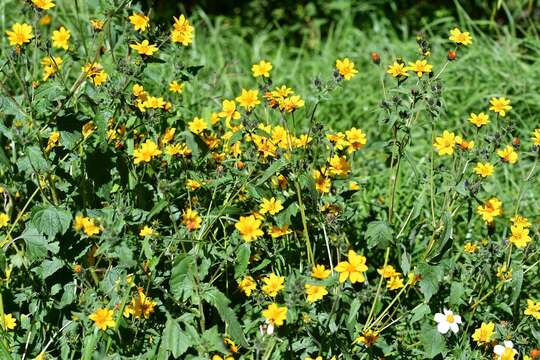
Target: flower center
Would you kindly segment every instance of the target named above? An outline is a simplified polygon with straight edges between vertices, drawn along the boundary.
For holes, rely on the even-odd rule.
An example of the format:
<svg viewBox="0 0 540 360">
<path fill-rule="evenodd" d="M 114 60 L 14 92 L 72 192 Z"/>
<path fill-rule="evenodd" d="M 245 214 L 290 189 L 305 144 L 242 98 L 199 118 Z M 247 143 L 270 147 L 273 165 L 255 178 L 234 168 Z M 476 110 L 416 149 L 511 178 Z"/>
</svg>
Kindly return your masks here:
<svg viewBox="0 0 540 360">
<path fill-rule="evenodd" d="M 446 318 L 447 322 L 450 323 L 454 323 L 455 321 L 454 316 L 452 315 L 447 315 Z"/>
</svg>

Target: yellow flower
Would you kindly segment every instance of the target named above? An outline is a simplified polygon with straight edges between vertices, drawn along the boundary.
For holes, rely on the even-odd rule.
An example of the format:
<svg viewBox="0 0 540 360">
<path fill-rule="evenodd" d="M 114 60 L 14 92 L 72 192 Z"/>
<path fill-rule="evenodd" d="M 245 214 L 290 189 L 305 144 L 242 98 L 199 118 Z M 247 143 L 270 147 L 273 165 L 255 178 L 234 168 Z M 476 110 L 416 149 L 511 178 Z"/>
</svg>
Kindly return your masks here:
<svg viewBox="0 0 540 360">
<path fill-rule="evenodd" d="M 136 50 L 139 55 L 144 55 L 151 56 L 156 52 L 158 51 L 158 47 L 154 44 L 150 44 L 148 40 L 144 39 L 141 43 L 136 42 L 135 44 L 130 44 L 130 47 L 135 50 Z"/>
<path fill-rule="evenodd" d="M 145 15 L 141 13 L 139 13 L 133 12 L 133 15 L 129 16 L 129 19 L 131 23 L 136 31 L 145 32 L 149 25 L 149 18 Z"/>
<path fill-rule="evenodd" d="M 498 266 L 496 275 L 501 281 L 510 280 L 511 280 L 513 275 L 513 271 L 510 269 L 508 269 L 506 263 L 504 263 L 499 266 Z"/>
<path fill-rule="evenodd" d="M 46 360 L 46 352 L 43 351 L 39 353 L 34 359 L 35 360 Z"/>
<path fill-rule="evenodd" d="M 503 97 L 501 98 L 497 98 L 493 97 L 492 99 L 491 97 L 490 104 L 492 106 L 488 109 L 495 112 L 501 116 L 501 117 L 505 117 L 507 111 L 513 108 L 510 105 L 510 100 Z"/>
<path fill-rule="evenodd" d="M 328 292 L 325 286 L 306 284 L 305 285 L 305 289 L 307 297 L 307 302 L 312 303 L 322 299 L 324 296 L 328 294 Z"/>
<path fill-rule="evenodd" d="M 277 200 L 273 197 L 269 199 L 264 198 L 260 206 L 260 208 L 259 212 L 263 214 L 270 213 L 268 214 L 274 215 L 281 211 L 283 208 L 282 203 L 279 199 Z"/>
<path fill-rule="evenodd" d="M 46 56 L 48 57 L 44 57 L 41 61 L 42 66 L 43 64 L 43 81 L 47 80 L 53 75 L 62 67 L 63 61 L 60 57 L 52 56 Z"/>
<path fill-rule="evenodd" d="M 403 278 L 399 275 L 398 275 L 390 278 L 387 283 L 387 288 L 392 291 L 392 290 L 396 290 L 404 287 L 403 280 Z"/>
<path fill-rule="evenodd" d="M 4 325 L 4 329 L 10 331 L 8 330 L 13 330 L 16 326 L 17 324 L 16 319 L 11 315 L 13 314 L 4 314 L 4 322 L 3 320 Z"/>
<path fill-rule="evenodd" d="M 31 25 L 23 23 L 15 23 L 12 27 L 12 31 L 6 31 L 7 36 L 8 34 L 8 39 L 11 46 L 21 46 L 25 44 L 30 42 L 30 41 L 34 36 L 32 32 L 33 30 Z"/>
<path fill-rule="evenodd" d="M 358 72 L 354 67 L 354 63 L 347 58 L 342 59 L 344 60 L 337 59 L 336 62 L 336 68 L 341 76 L 346 80 L 349 80 L 353 78 Z"/>
<path fill-rule="evenodd" d="M 464 151 L 473 149 L 474 147 L 474 141 L 468 141 L 464 139 L 460 136 L 456 136 L 455 138 L 455 142 L 458 146 L 459 144 L 460 149 Z"/>
<path fill-rule="evenodd" d="M 532 134 L 532 137 L 533 145 L 540 147 L 540 128 L 537 128 L 537 130 L 536 128 Z"/>
<path fill-rule="evenodd" d="M 198 181 L 190 179 L 189 178 L 186 182 L 186 187 L 193 191 L 196 190 L 202 186 Z"/>
<path fill-rule="evenodd" d="M 517 226 L 525 228 L 529 228 L 531 225 L 531 224 L 527 218 L 519 215 L 516 215 L 510 219 L 514 226 Z"/>
<path fill-rule="evenodd" d="M 476 174 L 480 176 L 485 178 L 486 177 L 492 176 L 492 175 L 494 171 L 494 166 L 488 162 L 484 163 L 478 162 L 475 167 L 474 170 Z"/>
<path fill-rule="evenodd" d="M 521 248 L 525 247 L 528 243 L 532 241 L 531 237 L 529 235 L 529 231 L 528 229 L 521 226 L 520 226 L 515 225 L 511 226 L 511 237 L 510 235 L 509 241 L 516 246 L 516 247 Z"/>
<path fill-rule="evenodd" d="M 472 338 L 478 345 L 485 344 L 489 344 L 494 333 L 495 325 L 492 321 L 488 323 L 482 323 L 480 327 L 480 328 L 475 329 L 474 334 L 473 332 Z"/>
<path fill-rule="evenodd" d="M 256 289 L 256 283 L 252 277 L 250 276 L 245 276 L 240 282 L 239 280 L 238 286 L 241 291 L 247 296 L 251 296 L 252 291 Z"/>
<path fill-rule="evenodd" d="M 478 114 L 472 113 L 471 113 L 468 120 L 478 128 L 489 123 L 489 115 L 486 114 L 482 112 Z"/>
<path fill-rule="evenodd" d="M 169 85 L 169 91 L 176 93 L 182 93 L 184 85 L 184 83 L 179 83 L 175 80 L 173 80 Z"/>
<path fill-rule="evenodd" d="M 316 265 L 312 268 L 311 272 L 311 276 L 315 278 L 323 280 L 329 277 L 331 273 L 331 271 L 327 269 L 326 269 L 324 265 Z"/>
<path fill-rule="evenodd" d="M 282 276 L 278 276 L 273 273 L 266 277 L 262 279 L 262 280 L 264 284 L 261 288 L 264 293 L 269 296 L 274 297 L 283 289 L 284 289 L 284 277 Z"/>
<path fill-rule="evenodd" d="M 351 283 L 362 282 L 365 280 L 364 274 L 368 268 L 366 265 L 366 257 L 359 255 L 353 250 L 349 250 L 348 255 L 348 261 L 343 261 L 338 264 L 334 269 L 340 274 L 339 279 L 340 284 L 344 282 L 349 278 Z"/>
<path fill-rule="evenodd" d="M 330 159 L 329 160 L 329 174 L 332 176 L 344 176 L 351 172 L 351 167 L 347 160 L 345 156 L 341 156 L 335 155 Z"/>
<path fill-rule="evenodd" d="M 254 77 L 258 77 L 262 76 L 267 78 L 270 77 L 270 72 L 272 69 L 272 65 L 271 63 L 264 60 L 262 60 L 257 64 L 253 64 L 251 69 Z"/>
<path fill-rule="evenodd" d="M 105 23 L 104 22 L 104 21 L 97 19 L 92 19 L 94 20 L 90 20 L 91 25 L 93 29 L 97 31 L 101 31 L 102 30 Z"/>
<path fill-rule="evenodd" d="M 172 127 L 173 128 L 167 128 L 162 136 L 160 140 L 162 144 L 167 144 L 171 142 L 173 140 L 175 132 L 176 132 L 176 128 Z"/>
<path fill-rule="evenodd" d="M 287 307 L 279 307 L 276 303 L 272 303 L 266 309 L 261 312 L 263 316 L 269 324 L 277 327 L 282 326 L 286 318 L 287 311 L 288 311 Z"/>
<path fill-rule="evenodd" d="M 48 10 L 55 6 L 54 2 L 51 0 L 32 0 L 32 3 L 38 8 L 44 10 Z"/>
<path fill-rule="evenodd" d="M 144 237 L 148 236 L 152 236 L 154 234 L 154 230 L 152 228 L 148 226 L 144 226 L 141 230 L 140 229 L 139 236 Z"/>
<path fill-rule="evenodd" d="M 164 108 L 166 104 L 162 97 L 160 97 L 148 96 L 146 100 L 145 100 L 143 104 L 145 108 L 149 108 L 156 109 Z"/>
<path fill-rule="evenodd" d="M 449 41 L 450 40 L 457 44 L 468 45 L 472 44 L 472 38 L 469 32 L 461 32 L 461 30 L 457 28 L 455 28 L 450 31 L 451 36 L 449 37 Z"/>
<path fill-rule="evenodd" d="M 60 133 L 56 131 L 53 131 L 49 136 L 48 143 L 46 148 L 45 151 L 48 152 L 53 148 L 57 146 L 60 138 Z"/>
<path fill-rule="evenodd" d="M 146 142 L 139 146 L 139 148 L 134 150 L 133 157 L 134 155 L 134 164 L 138 164 L 142 162 L 149 162 L 155 157 L 161 155 L 161 151 L 156 144 L 149 138 Z"/>
<path fill-rule="evenodd" d="M 408 70 L 404 63 L 398 62 L 394 62 L 394 64 L 390 65 L 389 66 L 387 72 L 389 74 L 393 77 L 404 77 L 408 76 L 407 70 Z"/>
<path fill-rule="evenodd" d="M 424 73 L 431 73 L 432 71 L 432 65 L 428 64 L 426 60 L 417 60 L 416 62 L 412 63 L 411 62 L 407 68 L 407 70 L 409 70 L 415 72 L 418 77 L 422 77 Z"/>
<path fill-rule="evenodd" d="M 258 90 L 248 90 L 242 89 L 241 94 L 240 96 L 239 96 L 235 99 L 239 104 L 241 106 L 247 110 L 249 111 L 253 109 L 256 105 L 260 104 L 260 100 L 258 98 Z"/>
<path fill-rule="evenodd" d="M 88 217 L 84 219 L 83 225 L 83 229 L 84 233 L 88 236 L 96 235 L 100 233 L 101 232 L 101 228 L 96 224 L 94 219 Z"/>
<path fill-rule="evenodd" d="M 437 150 L 437 151 L 440 156 L 447 155 L 453 155 L 454 151 L 454 147 L 456 143 L 456 138 L 454 133 L 449 131 L 445 130 L 442 136 L 436 137 L 435 141 L 434 146 Z"/>
<path fill-rule="evenodd" d="M 289 97 L 278 100 L 280 110 L 288 112 L 292 112 L 299 108 L 304 107 L 305 103 L 298 95 L 294 95 Z"/>
<path fill-rule="evenodd" d="M 8 215 L 5 213 L 0 213 L 0 229 L 8 225 L 10 219 Z"/>
<path fill-rule="evenodd" d="M 378 274 L 379 274 L 384 278 L 386 279 L 398 276 L 400 275 L 400 273 L 396 271 L 394 267 L 391 265 L 386 265 L 379 269 L 377 269 Z"/>
<path fill-rule="evenodd" d="M 57 30 L 53 31 L 52 36 L 52 46 L 55 48 L 63 48 L 64 50 L 68 50 L 69 44 L 69 40 L 71 36 L 70 32 L 63 26 L 62 26 Z"/>
<path fill-rule="evenodd" d="M 359 184 L 355 181 L 350 181 L 348 186 L 349 190 L 355 191 L 360 189 L 360 188 Z"/>
<path fill-rule="evenodd" d="M 142 315 L 147 320 L 154 311 L 154 307 L 158 304 L 150 298 L 145 295 L 142 288 L 139 288 L 137 292 L 137 296 L 131 299 L 131 303 L 126 306 L 123 313 L 124 317 L 128 317 L 132 314 L 138 320 Z"/>
<path fill-rule="evenodd" d="M 236 104 L 234 100 L 223 100 L 222 109 L 222 110 L 219 114 L 218 113 L 219 117 L 224 118 L 229 121 L 234 119 L 235 120 L 239 119 L 240 118 L 240 114 L 236 109 Z"/>
<path fill-rule="evenodd" d="M 363 146 L 367 144 L 367 139 L 365 133 L 360 129 L 354 127 L 345 132 L 346 138 L 349 144 L 348 152 L 351 153 L 362 148 Z"/>
<path fill-rule="evenodd" d="M 178 18 L 174 17 L 175 22 L 173 26 L 173 30 L 171 32 L 171 41 L 174 43 L 180 43 L 184 46 L 188 46 L 193 41 L 193 37 L 194 29 L 190 24 L 188 20 L 182 15 Z"/>
<path fill-rule="evenodd" d="M 377 341 L 379 337 L 379 333 L 376 331 L 370 330 L 366 330 L 359 336 L 354 340 L 354 343 L 357 344 L 361 343 L 365 345 L 366 347 L 370 347 Z"/>
<path fill-rule="evenodd" d="M 281 227 L 275 226 L 274 226 L 268 231 L 269 235 L 273 238 L 277 238 L 291 233 L 292 232 L 289 228 L 289 225 L 287 224 Z"/>
<path fill-rule="evenodd" d="M 103 69 L 101 65 L 97 63 L 88 63 L 83 67 L 83 71 L 86 75 L 88 79 L 89 78 L 93 81 L 94 85 L 99 86 L 104 83 L 107 79 L 108 75 L 107 74 Z"/>
<path fill-rule="evenodd" d="M 208 125 L 207 123 L 204 119 L 197 117 L 195 117 L 188 125 L 190 131 L 198 135 L 202 133 L 204 130 L 208 129 Z"/>
<path fill-rule="evenodd" d="M 190 208 L 189 208 L 183 212 L 182 219 L 182 224 L 190 231 L 192 231 L 200 228 L 201 226 L 202 220 L 197 211 L 195 211 Z"/>
<path fill-rule="evenodd" d="M 540 302 L 535 302 L 532 300 L 528 299 L 527 302 L 527 308 L 524 312 L 525 315 L 528 315 L 534 317 L 535 319 L 540 320 Z"/>
<path fill-rule="evenodd" d="M 309 357 L 309 356 L 304 359 L 305 360 L 323 360 L 322 356 L 318 356 L 315 358 Z"/>
<path fill-rule="evenodd" d="M 99 308 L 93 313 L 89 317 L 90 320 L 94 321 L 94 325 L 99 329 L 105 331 L 109 327 L 115 327 L 115 322 L 113 318 L 114 311 L 104 308 Z"/>
<path fill-rule="evenodd" d="M 482 219 L 487 223 L 492 223 L 494 218 L 494 217 L 502 215 L 502 202 L 498 199 L 494 197 L 490 199 L 484 204 L 477 207 L 477 213 L 482 216 Z"/>
<path fill-rule="evenodd" d="M 468 253 L 474 253 L 478 248 L 478 246 L 477 245 L 470 242 L 467 242 L 464 246 L 464 251 Z"/>
<path fill-rule="evenodd" d="M 514 149 L 512 145 L 508 145 L 503 149 L 501 149 L 497 150 L 497 155 L 505 162 L 506 162 L 510 164 L 514 164 L 518 161 L 519 157 L 517 152 Z"/>
<path fill-rule="evenodd" d="M 264 234 L 262 230 L 260 229 L 261 221 L 257 219 L 252 215 L 245 217 L 241 216 L 238 222 L 236 222 L 235 227 L 240 233 L 244 240 L 249 242 L 255 240 Z"/>
<path fill-rule="evenodd" d="M 52 16 L 48 14 L 46 14 L 42 16 L 39 21 L 39 24 L 45 26 L 50 25 L 50 24 L 52 20 Z"/>
<path fill-rule="evenodd" d="M 83 125 L 82 129 L 81 129 L 83 137 L 86 138 L 92 134 L 95 128 L 95 126 L 93 122 L 91 120 Z"/>
<path fill-rule="evenodd" d="M 320 169 L 322 171 L 316 170 L 313 171 L 313 178 L 314 176 L 316 190 L 321 193 L 329 193 L 331 185 L 331 180 L 324 174 L 324 170 Z"/>
</svg>

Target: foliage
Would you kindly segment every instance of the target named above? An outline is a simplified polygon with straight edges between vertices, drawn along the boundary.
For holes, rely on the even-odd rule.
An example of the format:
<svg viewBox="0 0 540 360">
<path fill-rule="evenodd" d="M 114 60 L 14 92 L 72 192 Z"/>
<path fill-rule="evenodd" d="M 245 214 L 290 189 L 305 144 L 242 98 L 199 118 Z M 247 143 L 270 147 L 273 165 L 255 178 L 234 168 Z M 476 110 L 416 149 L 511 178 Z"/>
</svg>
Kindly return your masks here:
<svg viewBox="0 0 540 360">
<path fill-rule="evenodd" d="M 0 329 L 0 350 L 3 358 L 280 359 L 432 358 L 461 359 L 535 357 L 540 336 L 538 215 L 535 210 L 540 136 L 533 115 L 538 107 L 536 58 L 538 39 L 502 38 L 500 46 L 480 33 L 464 33 L 450 24 L 427 28 L 414 42 L 387 38 L 380 51 L 361 55 L 357 43 L 370 37 L 352 26 L 352 17 L 334 23 L 326 38 L 303 34 L 307 46 L 288 48 L 280 30 L 254 37 L 252 45 L 241 40 L 242 27 L 228 31 L 222 18 L 210 19 L 200 10 L 188 19 L 181 13 L 159 26 L 128 0 L 77 2 L 36 0 L 14 6 L 2 45 L 0 89 L 0 190 L 3 200 L 0 210 Z M 495 64 L 501 59 L 516 62 L 503 73 Z"/>
</svg>

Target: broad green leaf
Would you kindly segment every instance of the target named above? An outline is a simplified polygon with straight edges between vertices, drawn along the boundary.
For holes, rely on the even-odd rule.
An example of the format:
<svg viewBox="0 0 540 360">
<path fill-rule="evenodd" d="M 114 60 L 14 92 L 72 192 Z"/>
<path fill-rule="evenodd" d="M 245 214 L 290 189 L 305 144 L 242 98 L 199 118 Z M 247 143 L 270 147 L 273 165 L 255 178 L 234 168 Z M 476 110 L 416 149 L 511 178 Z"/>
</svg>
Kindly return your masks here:
<svg viewBox="0 0 540 360">
<path fill-rule="evenodd" d="M 173 318 L 168 318 L 163 331 L 162 338 L 162 349 L 171 353 L 176 358 L 177 358 L 184 354 L 191 345 L 189 339 L 183 331 L 177 321 L 172 319 Z M 169 357 L 164 357 L 165 359 Z M 161 354 L 161 348 L 160 351 Z"/>
<path fill-rule="evenodd" d="M 203 298 L 209 303 L 216 308 L 222 320 L 227 324 L 227 328 L 230 335 L 234 341 L 243 346 L 248 346 L 241 324 L 239 322 L 235 313 L 229 306 L 230 300 L 221 292 L 217 288 L 212 288 L 203 293 Z"/>
<path fill-rule="evenodd" d="M 441 334 L 437 331 L 436 327 L 428 325 L 423 326 L 421 331 L 420 340 L 423 346 L 424 350 L 424 358 L 431 359 L 440 354 L 446 351 L 445 341 Z"/>
<path fill-rule="evenodd" d="M 371 248 L 377 247 L 381 248 L 385 248 L 389 245 L 392 240 L 393 236 L 393 230 L 386 221 L 382 221 L 374 221 L 369 223 L 366 230 L 365 235 L 368 247 Z"/>
<path fill-rule="evenodd" d="M 72 220 L 72 216 L 70 212 L 64 209 L 51 206 L 43 207 L 34 208 L 31 222 L 36 229 L 49 237 L 53 237 L 58 234 L 64 234 L 69 227 Z"/>
<path fill-rule="evenodd" d="M 234 270 L 235 268 L 235 278 L 239 278 L 243 276 L 246 272 L 249 262 L 250 255 L 251 253 L 249 244 L 242 244 L 239 248 L 237 252 L 236 260 Z"/>
</svg>

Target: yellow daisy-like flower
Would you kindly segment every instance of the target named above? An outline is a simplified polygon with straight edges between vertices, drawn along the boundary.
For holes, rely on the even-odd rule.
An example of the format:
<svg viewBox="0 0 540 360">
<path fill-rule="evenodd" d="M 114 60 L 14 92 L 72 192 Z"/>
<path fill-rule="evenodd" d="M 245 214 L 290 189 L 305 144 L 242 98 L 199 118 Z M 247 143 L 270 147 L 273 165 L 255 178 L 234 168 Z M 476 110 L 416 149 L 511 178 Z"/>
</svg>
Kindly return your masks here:
<svg viewBox="0 0 540 360">
<path fill-rule="evenodd" d="M 138 164 L 142 162 L 149 162 L 155 157 L 161 155 L 162 151 L 158 148 L 157 144 L 150 139 L 149 138 L 146 142 L 139 146 L 139 148 L 134 150 L 133 157 L 134 155 L 134 164 Z"/>
<path fill-rule="evenodd" d="M 115 328 L 115 322 L 113 319 L 114 311 L 106 308 L 99 308 L 87 318 L 91 319 L 90 320 L 94 321 L 94 325 L 99 329 L 103 331 L 107 330 L 108 327 Z"/>
<path fill-rule="evenodd" d="M 453 155 L 456 142 L 456 138 L 454 133 L 449 131 L 445 130 L 442 136 L 436 137 L 435 142 L 433 145 L 437 150 L 437 151 L 440 156 L 447 155 Z"/>
<path fill-rule="evenodd" d="M 256 289 L 256 283 L 252 276 L 247 276 L 240 280 L 238 284 L 238 288 L 247 296 L 251 296 L 252 291 Z"/>
<path fill-rule="evenodd" d="M 208 129 L 208 124 L 204 119 L 197 117 L 195 117 L 188 125 L 190 131 L 198 135 L 200 135 L 204 130 Z"/>
<path fill-rule="evenodd" d="M 16 319 L 11 315 L 13 314 L 4 314 L 4 320 L 3 322 L 5 331 L 6 330 L 12 330 L 16 327 L 17 323 Z"/>
<path fill-rule="evenodd" d="M 239 104 L 241 106 L 247 110 L 249 111 L 253 109 L 256 105 L 260 104 L 260 100 L 258 98 L 258 90 L 248 90 L 242 89 L 241 94 L 240 96 L 239 96 L 235 99 Z"/>
<path fill-rule="evenodd" d="M 171 41 L 174 43 L 179 43 L 183 45 L 183 46 L 187 46 L 192 43 L 194 34 L 194 28 L 190 24 L 187 18 L 183 14 L 178 18 L 174 17 L 175 22 L 173 26 L 173 30 L 171 32 Z"/>
<path fill-rule="evenodd" d="M 494 332 L 495 328 L 495 324 L 492 322 L 488 322 L 490 323 L 482 323 L 480 327 L 480 328 L 475 329 L 474 334 L 473 332 L 472 339 L 479 345 L 488 344 L 491 342 Z"/>
<path fill-rule="evenodd" d="M 536 302 L 528 298 L 527 303 L 527 308 L 524 312 L 524 314 L 532 317 L 538 320 L 540 320 L 540 302 Z"/>
<path fill-rule="evenodd" d="M 470 242 L 467 242 L 464 246 L 464 248 L 463 248 L 466 253 L 475 253 L 478 248 L 478 246 L 477 245 Z"/>
<path fill-rule="evenodd" d="M 179 83 L 175 80 L 173 80 L 169 85 L 169 91 L 176 93 L 182 93 L 184 85 L 183 83 Z"/>
<path fill-rule="evenodd" d="M 483 204 L 477 207 L 477 213 L 482 216 L 482 219 L 488 224 L 493 222 L 494 217 L 501 216 L 503 212 L 502 209 L 502 203 L 498 198 L 493 197 Z"/>
<path fill-rule="evenodd" d="M 397 290 L 404 287 L 403 279 L 399 274 L 398 276 L 394 276 L 389 279 L 387 283 L 387 288 L 392 291 L 393 290 Z"/>
<path fill-rule="evenodd" d="M 513 225 L 525 228 L 529 228 L 531 225 L 531 224 L 527 218 L 519 215 L 517 215 L 513 217 L 509 220 L 513 223 Z"/>
<path fill-rule="evenodd" d="M 432 65 L 428 64 L 426 60 L 417 60 L 416 62 L 412 63 L 411 62 L 407 68 L 407 69 L 415 73 L 418 77 L 422 77 L 424 73 L 431 73 L 432 71 Z"/>
<path fill-rule="evenodd" d="M 449 40 L 453 41 L 454 43 L 468 46 L 468 45 L 472 44 L 472 38 L 469 32 L 462 32 L 459 28 L 455 28 L 450 31 L 450 35 Z"/>
<path fill-rule="evenodd" d="M 399 62 L 395 62 L 391 65 L 389 65 L 387 72 L 389 74 L 393 77 L 395 78 L 402 77 L 406 77 L 410 74 L 407 73 L 408 67 L 406 67 L 404 63 Z"/>
<path fill-rule="evenodd" d="M 540 128 L 538 128 L 533 131 L 531 139 L 533 141 L 533 145 L 540 147 Z"/>
<path fill-rule="evenodd" d="M 29 43 L 32 38 L 34 38 L 32 26 L 28 24 L 22 23 L 15 23 L 12 27 L 12 31 L 5 31 L 8 36 L 9 44 L 12 46 L 22 46 L 27 43 Z"/>
<path fill-rule="evenodd" d="M 130 47 L 136 51 L 140 55 L 152 56 L 154 53 L 158 51 L 158 47 L 154 44 L 150 44 L 148 40 L 144 39 L 141 43 L 130 44 Z"/>
<path fill-rule="evenodd" d="M 351 80 L 358 72 L 355 68 L 355 67 L 354 63 L 347 58 L 341 59 L 343 60 L 337 59 L 336 62 L 336 68 L 341 76 L 346 80 Z"/>
<path fill-rule="evenodd" d="M 189 231 L 193 231 L 198 229 L 201 227 L 202 219 L 198 214 L 198 212 L 189 208 L 183 212 L 182 217 L 182 223 Z"/>
<path fill-rule="evenodd" d="M 260 237 L 264 235 L 263 231 L 260 229 L 261 221 L 257 219 L 252 215 L 245 217 L 241 216 L 238 222 L 236 222 L 235 227 L 240 233 L 243 239 L 248 242 L 253 241 Z"/>
<path fill-rule="evenodd" d="M 222 107 L 222 111 L 218 114 L 220 118 L 225 118 L 227 121 L 239 119 L 241 115 L 240 114 L 236 109 L 236 104 L 234 100 L 223 100 Z"/>
<path fill-rule="evenodd" d="M 529 235 L 529 229 L 525 228 L 521 226 L 520 226 L 515 225 L 511 226 L 511 235 L 509 239 L 509 241 L 513 244 L 518 248 L 522 248 L 526 246 L 528 243 L 532 241 L 532 239 Z"/>
<path fill-rule="evenodd" d="M 47 80 L 57 72 L 62 66 L 63 62 L 62 58 L 55 56 L 45 56 L 41 61 L 42 66 L 43 64 L 43 81 Z"/>
<path fill-rule="evenodd" d="M 508 145 L 503 149 L 501 149 L 497 150 L 497 155 L 505 162 L 511 164 L 515 164 L 519 159 L 518 153 L 515 151 L 513 146 L 512 145 Z"/>
<path fill-rule="evenodd" d="M 276 304 L 272 302 L 262 313 L 263 317 L 266 319 L 267 323 L 277 327 L 282 326 L 285 320 L 286 320 L 286 316 L 288 309 L 287 307 L 280 307 Z"/>
<path fill-rule="evenodd" d="M 330 275 L 332 270 L 326 269 L 324 265 L 316 265 L 312 268 L 311 272 L 311 276 L 315 278 L 323 280 L 329 277 Z"/>
<path fill-rule="evenodd" d="M 316 170 L 316 168 L 313 172 L 313 177 L 315 181 L 315 187 L 318 192 L 323 194 L 325 193 L 329 193 L 331 185 L 331 181 L 329 177 L 327 176 L 326 175 L 324 170 Z"/>
<path fill-rule="evenodd" d="M 348 162 L 345 156 L 341 156 L 335 155 L 333 157 L 329 159 L 329 174 L 332 176 L 344 176 L 350 173 L 351 171 L 351 166 Z"/>
<path fill-rule="evenodd" d="M 254 77 L 270 77 L 270 72 L 272 69 L 272 65 L 271 63 L 264 60 L 262 60 L 257 64 L 253 64 L 251 69 Z"/>
<path fill-rule="evenodd" d="M 284 279 L 286 279 L 282 276 L 277 276 L 277 275 L 273 273 L 266 277 L 262 279 L 262 280 L 264 284 L 261 288 L 262 291 L 267 295 L 273 297 L 277 296 L 277 295 L 280 291 L 284 289 Z"/>
<path fill-rule="evenodd" d="M 139 234 L 140 237 L 152 236 L 154 234 L 154 230 L 150 227 L 145 225 L 140 231 Z"/>
<path fill-rule="evenodd" d="M 283 209 L 282 202 L 274 197 L 273 197 L 269 199 L 264 198 L 260 206 L 260 208 L 259 212 L 262 214 L 270 213 L 268 214 L 274 215 L 281 211 Z"/>
<path fill-rule="evenodd" d="M 132 12 L 134 13 L 129 17 L 129 19 L 135 30 L 141 32 L 145 32 L 149 25 L 149 18 L 145 15 L 141 13 Z"/>
<path fill-rule="evenodd" d="M 54 7 L 55 5 L 53 1 L 51 0 L 32 0 L 33 5 L 38 8 L 44 10 L 48 10 Z"/>
<path fill-rule="evenodd" d="M 350 279 L 351 283 L 362 282 L 365 280 L 364 273 L 369 269 L 366 265 L 366 257 L 359 255 L 353 250 L 349 250 L 348 255 L 348 260 L 340 262 L 334 269 L 340 274 L 339 278 L 339 282 L 342 283 L 349 279 Z"/>
<path fill-rule="evenodd" d="M 474 169 L 475 173 L 480 176 L 484 178 L 488 177 L 493 175 L 494 170 L 494 166 L 488 162 L 484 163 L 478 162 L 480 163 L 477 163 Z"/>
<path fill-rule="evenodd" d="M 8 225 L 10 219 L 8 215 L 5 213 L 0 213 L 0 229 Z"/>
<path fill-rule="evenodd" d="M 487 125 L 489 122 L 489 115 L 486 114 L 482 112 L 478 114 L 472 113 L 471 113 L 468 120 L 478 128 L 482 127 L 483 125 Z"/>
<path fill-rule="evenodd" d="M 512 109 L 512 107 L 510 104 L 510 100 L 503 97 L 499 98 L 492 97 L 490 101 L 490 105 L 491 105 L 489 109 L 490 110 L 498 114 L 502 117 L 505 117 L 508 110 Z"/>
<path fill-rule="evenodd" d="M 312 303 L 322 299 L 324 296 L 328 294 L 326 287 L 321 285 L 317 285 L 305 284 L 305 290 L 307 297 L 307 302 Z"/>
<path fill-rule="evenodd" d="M 70 31 L 63 26 L 62 26 L 57 30 L 53 31 L 51 38 L 52 38 L 52 46 L 55 48 L 61 48 L 65 50 L 68 50 L 69 44 L 69 40 L 71 36 L 71 35 Z"/>
<path fill-rule="evenodd" d="M 387 279 L 401 275 L 400 274 L 400 273 L 396 271 L 394 267 L 391 265 L 386 265 L 379 269 L 377 269 L 378 274 L 380 274 L 383 278 Z"/>
<path fill-rule="evenodd" d="M 346 139 L 349 145 L 348 150 L 349 153 L 351 153 L 362 148 L 363 146 L 367 144 L 367 138 L 365 133 L 360 129 L 354 127 L 349 130 L 345 131 Z"/>
</svg>

